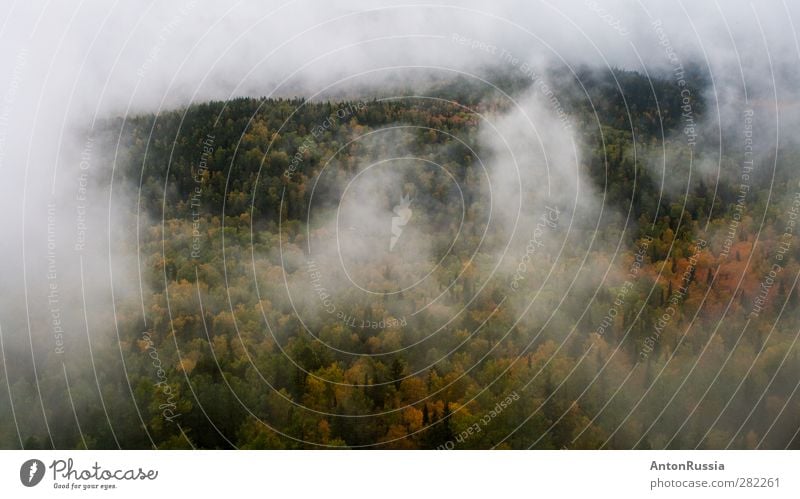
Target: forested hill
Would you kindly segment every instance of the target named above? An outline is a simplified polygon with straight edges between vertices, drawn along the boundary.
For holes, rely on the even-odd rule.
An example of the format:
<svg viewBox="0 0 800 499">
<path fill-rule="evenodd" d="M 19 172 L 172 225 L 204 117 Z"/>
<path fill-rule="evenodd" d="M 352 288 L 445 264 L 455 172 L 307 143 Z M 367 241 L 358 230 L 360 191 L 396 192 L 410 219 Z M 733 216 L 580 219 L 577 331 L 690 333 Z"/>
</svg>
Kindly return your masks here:
<svg viewBox="0 0 800 499">
<path fill-rule="evenodd" d="M 738 447 L 786 445 L 793 427 L 778 415 L 800 412 L 786 380 L 800 379 L 800 356 L 793 340 L 798 327 L 798 292 L 789 278 L 797 272 L 800 244 L 788 247 L 769 300 L 756 301 L 784 231 L 787 199 L 776 199 L 765 213 L 770 183 L 791 179 L 797 155 L 762 156 L 753 176 L 745 207 L 738 206 L 740 156 L 717 156 L 719 132 L 704 130 L 693 147 L 686 132 L 685 97 L 696 124 L 705 118 L 704 86 L 695 79 L 680 87 L 672 75 L 651 80 L 636 72 L 579 72 L 579 80 L 561 71 L 542 84 L 515 73 L 498 77 L 498 90 L 460 79 L 438 82 L 425 92 L 407 90 L 389 98 L 368 95 L 344 101 L 242 98 L 107 122 L 122 138 L 116 181 L 132 191 L 139 224 L 132 224 L 143 283 L 142 295 L 117 296 L 118 347 L 115 338 L 93 352 L 108 387 L 105 402 L 131 424 L 112 435 L 99 409 L 80 414 L 81 425 L 95 447 L 122 447 L 277 448 L 359 447 L 416 448 L 566 448 Z M 514 112 L 509 99 L 529 92 L 564 111 L 580 148 L 577 172 L 604 207 L 572 211 L 566 201 L 539 207 L 521 222 L 521 241 L 503 253 L 509 226 L 496 222 L 504 194 L 495 192 L 490 204 L 482 165 L 493 162 L 484 137 L 484 120 Z M 79 446 L 78 430 L 61 430 L 60 446 Z M 381 182 L 369 183 L 361 173 L 385 168 Z M 706 155 L 722 169 L 697 167 Z M 154 378 L 153 351 L 164 369 Z M 74 382 L 95 383 L 89 373 Z M 128 382 L 136 405 L 126 399 Z M 61 371 L 54 359 L 46 369 Z"/>
</svg>

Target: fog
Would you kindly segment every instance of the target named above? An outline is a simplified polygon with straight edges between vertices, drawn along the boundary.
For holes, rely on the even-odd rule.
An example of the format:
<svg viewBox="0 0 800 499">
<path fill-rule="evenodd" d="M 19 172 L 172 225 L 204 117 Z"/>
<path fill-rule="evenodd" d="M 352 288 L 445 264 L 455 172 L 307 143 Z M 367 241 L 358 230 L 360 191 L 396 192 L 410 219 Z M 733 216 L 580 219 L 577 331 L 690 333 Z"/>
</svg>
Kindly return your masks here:
<svg viewBox="0 0 800 499">
<path fill-rule="evenodd" d="M 683 78 L 703 88 L 704 112 L 685 108 L 685 126 L 666 137 L 693 149 L 693 162 L 670 175 L 656 147 L 642 155 L 642 167 L 675 203 L 700 176 L 731 176 L 719 166 L 720 150 L 740 151 L 744 113 L 752 109 L 755 157 L 774 156 L 782 144 L 797 144 L 800 46 L 794 28 L 800 7 L 791 2 L 662 2 L 656 6 L 632 0 L 552 2 L 507 1 L 422 3 L 357 1 L 319 2 L 179 2 L 91 1 L 76 3 L 5 0 L 0 17 L 0 173 L 0 207 L 3 235 L 0 241 L 0 326 L 11 394 L 21 412 L 14 413 L 19 435 L 51 429 L 45 414 L 60 413 L 56 428 L 75 413 L 63 389 L 71 373 L 93 379 L 92 342 L 117 343 L 119 313 L 141 316 L 141 329 L 147 328 L 141 296 L 148 294 L 137 246 L 137 228 L 151 224 L 138 203 L 138 186 L 119 182 L 115 174 L 126 158 L 124 149 L 115 147 L 121 130 L 106 128 L 106 120 L 182 108 L 193 103 L 237 97 L 388 98 L 412 88 L 423 94 L 435 83 L 460 76 L 493 88 L 500 73 L 530 79 L 530 88 L 514 96 L 491 90 L 503 106 L 483 111 L 476 147 L 483 151 L 482 192 L 491 200 L 478 218 L 507 243 L 491 249 L 491 268 L 512 283 L 536 223 L 544 216 L 555 222 L 544 229 L 548 255 L 532 265 L 550 265 L 570 239 L 572 223 L 599 224 L 601 215 L 625 217 L 624 212 L 606 205 L 604 193 L 583 173 L 581 138 L 551 91 L 560 85 L 556 77 L 588 67 L 602 72 L 621 67 L 676 81 Z M 327 190 L 342 194 L 337 211 L 329 203 L 309 212 L 314 230 L 307 247 L 289 245 L 285 259 L 298 274 L 285 283 L 298 295 L 297 311 L 311 329 L 320 319 L 318 296 L 303 275 L 310 259 L 337 272 L 327 280 L 329 289 L 344 281 L 381 295 L 410 287 L 434 267 L 446 246 L 433 233 L 455 237 L 459 221 L 435 219 L 436 204 L 408 183 L 415 174 L 445 175 L 440 168 L 411 159 L 414 143 L 390 129 L 367 139 L 362 164 L 374 173 L 346 182 L 332 174 Z M 366 261 L 396 266 L 394 276 L 378 283 L 359 273 L 358 264 Z M 40 380 L 35 367 L 45 360 L 64 363 L 63 373 Z M 590 273 L 620 273 L 619 262 L 586 262 Z M 576 276 L 576 282 L 556 284 L 561 291 L 596 288 Z M 405 196 L 409 196 L 407 225 L 393 221 Z M 514 299 L 514 311 L 522 318 L 530 299 Z M 440 290 L 450 285 L 449 276 L 437 276 Z M 531 273 L 522 289 L 535 294 Z M 458 307 L 439 313 L 443 323 Z M 620 252 L 632 250 L 620 240 L 615 243 Z M 398 230 L 403 235 L 390 247 L 391 236 Z M 397 163 L 388 172 L 381 160 Z M 2 444 L 16 445 L 12 434 Z M 448 197 L 458 203 L 457 188 Z M 690 167 L 699 173 L 689 180 Z"/>
</svg>

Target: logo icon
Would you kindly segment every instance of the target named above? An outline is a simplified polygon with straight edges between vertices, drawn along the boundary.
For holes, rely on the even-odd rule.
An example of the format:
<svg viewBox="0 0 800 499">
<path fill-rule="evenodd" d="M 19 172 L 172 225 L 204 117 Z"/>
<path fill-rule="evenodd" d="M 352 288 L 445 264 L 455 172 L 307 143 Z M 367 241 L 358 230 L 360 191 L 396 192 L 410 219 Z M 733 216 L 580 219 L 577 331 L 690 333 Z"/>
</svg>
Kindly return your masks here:
<svg viewBox="0 0 800 499">
<path fill-rule="evenodd" d="M 396 216 L 392 217 L 392 221 L 390 247 L 390 252 L 392 251 L 403 231 L 403 227 L 407 224 L 411 217 L 412 211 L 410 208 L 411 201 L 409 196 L 401 196 L 400 204 L 394 206 L 393 211 Z"/>
<path fill-rule="evenodd" d="M 43 462 L 37 459 L 31 459 L 24 462 L 20 469 L 20 479 L 23 485 L 27 487 L 33 487 L 39 484 L 43 478 L 45 473 L 45 467 Z"/>
</svg>

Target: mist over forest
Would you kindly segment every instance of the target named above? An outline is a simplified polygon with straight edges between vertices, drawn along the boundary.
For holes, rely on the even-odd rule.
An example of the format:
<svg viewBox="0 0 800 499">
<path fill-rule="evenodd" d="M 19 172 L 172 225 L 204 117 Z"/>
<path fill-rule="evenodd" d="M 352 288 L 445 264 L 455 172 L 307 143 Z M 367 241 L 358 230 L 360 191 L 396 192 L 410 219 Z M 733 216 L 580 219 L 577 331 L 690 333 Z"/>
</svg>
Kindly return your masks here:
<svg viewBox="0 0 800 499">
<path fill-rule="evenodd" d="M 800 221 L 797 7 L 786 2 L 666 2 L 657 7 L 635 1 L 401 3 L 391 2 L 273 2 L 224 6 L 194 0 L 169 5 L 95 1 L 75 5 L 29 2 L 10 5 L 0 21 L 0 55 L 7 69 L 0 78 L 0 277 L 0 448 L 9 449 L 783 449 L 800 447 L 800 289 Z"/>
</svg>

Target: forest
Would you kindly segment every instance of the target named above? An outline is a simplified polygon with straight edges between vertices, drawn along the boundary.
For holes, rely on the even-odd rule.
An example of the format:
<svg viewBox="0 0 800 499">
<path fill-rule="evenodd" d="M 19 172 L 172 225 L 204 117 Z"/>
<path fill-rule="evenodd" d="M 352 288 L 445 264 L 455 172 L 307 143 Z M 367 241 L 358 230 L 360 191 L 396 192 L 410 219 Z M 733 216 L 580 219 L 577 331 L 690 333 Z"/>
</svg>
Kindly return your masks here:
<svg viewBox="0 0 800 499">
<path fill-rule="evenodd" d="M 706 80 L 690 69 L 680 87 L 672 75 L 579 69 L 576 74 L 555 70 L 545 82 L 514 73 L 497 75 L 492 88 L 459 76 L 435 81 L 423 92 L 402 86 L 389 97 L 367 93 L 342 97 L 237 98 L 106 120 L 97 126 L 94 148 L 115 150 L 112 185 L 128 197 L 117 240 L 136 252 L 125 264 L 139 279 L 113 297 L 113 315 L 94 318 L 93 340 L 66 353 L 90 352 L 91 361 L 69 363 L 70 397 L 63 399 L 64 353 L 38 351 L 36 374 L 23 358 L 4 366 L 10 397 L 0 397 L 0 436 L 3 448 L 514 449 L 798 448 L 800 361 L 798 345 L 800 246 L 794 235 L 800 200 L 795 190 L 798 153 L 792 148 L 747 150 L 747 118 L 760 110 L 743 111 L 739 130 L 687 130 L 686 108 L 697 123 L 707 123 Z M 532 134 L 518 140 L 510 118 L 525 101 L 544 145 L 538 147 Z M 40 398 L 48 400 L 49 427 L 44 427 Z"/>
</svg>

